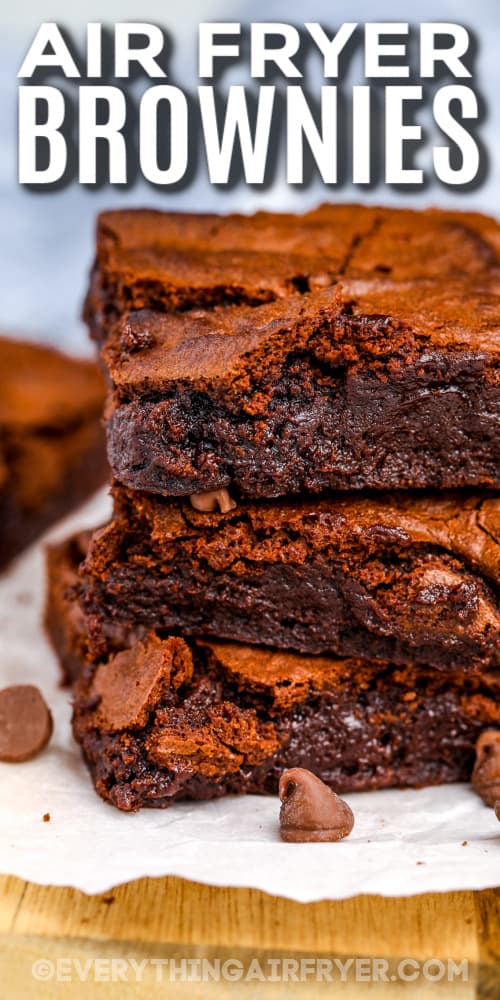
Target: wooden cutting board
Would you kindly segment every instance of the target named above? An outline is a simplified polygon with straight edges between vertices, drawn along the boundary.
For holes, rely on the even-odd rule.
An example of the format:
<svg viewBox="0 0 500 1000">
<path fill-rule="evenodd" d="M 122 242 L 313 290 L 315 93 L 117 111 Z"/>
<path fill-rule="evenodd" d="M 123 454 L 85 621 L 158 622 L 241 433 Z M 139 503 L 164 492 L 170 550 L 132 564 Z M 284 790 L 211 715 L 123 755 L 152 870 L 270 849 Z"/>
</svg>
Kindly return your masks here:
<svg viewBox="0 0 500 1000">
<path fill-rule="evenodd" d="M 338 902 L 298 904 L 254 890 L 214 888 L 174 878 L 144 879 L 91 898 L 75 890 L 39 886 L 9 877 L 0 877 L 0 978 L 2 996 L 10 1000 L 37 997 L 57 998 L 134 997 L 279 997 L 326 997 L 340 993 L 348 998 L 399 997 L 407 999 L 445 996 L 458 1000 L 477 998 L 500 999 L 500 890 L 423 895 L 402 899 L 362 896 Z M 335 983 L 316 981 L 304 970 L 300 981 L 293 981 L 293 965 L 287 981 L 260 981 L 258 969 L 269 969 L 268 959 L 276 959 L 271 971 L 286 968 L 285 959 L 303 960 L 314 955 L 345 963 L 348 958 L 377 957 L 388 961 L 376 967 L 389 980 L 375 979 L 372 964 L 351 964 L 346 983 L 340 981 L 337 965 Z M 210 979 L 208 969 L 221 969 L 225 960 L 240 979 Z M 447 978 L 450 960 L 457 962 L 468 960 L 466 974 Z M 399 960 L 409 958 L 411 965 L 403 964 L 404 976 L 419 968 L 417 981 L 401 981 Z M 428 966 L 433 981 L 424 974 L 423 963 L 432 957 L 442 964 Z M 240 968 L 254 977 L 242 980 Z M 192 981 L 181 981 L 189 973 Z"/>
</svg>

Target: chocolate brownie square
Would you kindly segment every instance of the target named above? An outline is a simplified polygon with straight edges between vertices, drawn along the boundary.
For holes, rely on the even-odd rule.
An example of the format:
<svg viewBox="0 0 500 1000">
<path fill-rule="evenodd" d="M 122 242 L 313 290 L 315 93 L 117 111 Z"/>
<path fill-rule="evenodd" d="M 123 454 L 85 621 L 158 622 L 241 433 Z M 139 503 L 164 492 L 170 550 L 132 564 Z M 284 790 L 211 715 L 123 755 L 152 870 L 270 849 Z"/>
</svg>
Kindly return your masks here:
<svg viewBox="0 0 500 1000">
<path fill-rule="evenodd" d="M 73 729 L 101 797 L 127 812 L 143 806 L 164 808 L 179 798 L 208 799 L 228 793 L 275 793 L 282 769 L 297 766 L 309 768 L 338 792 L 401 786 L 416 786 L 468 779 L 472 770 L 475 740 L 483 729 L 500 726 L 499 675 L 398 665 L 370 660 L 309 657 L 237 644 L 185 639 L 131 627 L 114 636 L 115 649 L 93 664 L 85 659 L 85 616 L 74 607 L 79 562 L 86 541 L 80 536 L 51 550 L 48 620 L 53 641 L 67 671 L 79 666 L 74 692 Z M 64 592 L 59 588 L 62 577 L 67 585 Z"/>
<path fill-rule="evenodd" d="M 103 655 L 114 632 L 124 627 L 178 631 L 183 635 L 207 636 L 292 650 L 302 653 L 376 658 L 398 663 L 450 669 L 497 669 L 500 665 L 500 499 L 487 495 L 378 494 L 370 496 L 340 494 L 318 499 L 222 503 L 226 511 L 198 512 L 188 500 L 141 494 L 117 485 L 114 490 L 114 518 L 93 535 L 79 581 L 92 654 Z"/>
<path fill-rule="evenodd" d="M 306 215 L 198 216 L 136 211 L 104 213 L 98 223 L 96 261 L 85 312 L 93 336 L 99 341 L 112 386 L 107 412 L 108 452 L 113 473 L 124 485 L 148 492 L 182 495 L 226 487 L 249 499 L 340 489 L 498 487 L 500 483 L 500 268 L 500 226 L 492 219 L 471 213 L 425 212 L 328 204 Z"/>
<path fill-rule="evenodd" d="M 101 418 L 105 394 L 103 377 L 93 362 L 71 358 L 48 347 L 0 337 L 0 567 L 4 566 L 54 522 L 80 503 L 104 482 L 108 470 Z"/>
</svg>

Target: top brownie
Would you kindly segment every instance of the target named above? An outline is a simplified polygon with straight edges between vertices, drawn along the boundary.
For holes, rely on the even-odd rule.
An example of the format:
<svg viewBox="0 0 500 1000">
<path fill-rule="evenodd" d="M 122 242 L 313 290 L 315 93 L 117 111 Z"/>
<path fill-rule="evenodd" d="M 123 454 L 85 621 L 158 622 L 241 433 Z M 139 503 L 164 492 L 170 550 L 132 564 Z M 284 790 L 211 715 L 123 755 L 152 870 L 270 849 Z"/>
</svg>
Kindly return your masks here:
<svg viewBox="0 0 500 1000">
<path fill-rule="evenodd" d="M 500 225 L 485 216 L 436 211 L 416 212 L 349 205 L 325 206 L 305 215 L 202 216 L 133 211 L 104 213 L 98 223 L 97 256 L 85 309 L 92 335 L 99 342 L 112 387 L 107 410 L 108 453 L 115 476 L 133 489 L 178 495 L 228 487 L 241 496 L 262 497 L 335 489 L 482 486 L 500 486 Z"/>
</svg>

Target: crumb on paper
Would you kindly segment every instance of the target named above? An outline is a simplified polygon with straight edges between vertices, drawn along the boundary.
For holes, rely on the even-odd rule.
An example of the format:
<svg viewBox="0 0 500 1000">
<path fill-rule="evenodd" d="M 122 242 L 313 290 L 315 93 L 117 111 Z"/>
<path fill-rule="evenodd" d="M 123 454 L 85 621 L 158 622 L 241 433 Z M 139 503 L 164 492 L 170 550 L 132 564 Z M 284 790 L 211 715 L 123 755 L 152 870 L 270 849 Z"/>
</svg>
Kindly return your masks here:
<svg viewBox="0 0 500 1000">
<path fill-rule="evenodd" d="M 23 606 L 27 606 L 33 603 L 33 595 L 28 592 L 21 592 L 16 595 L 16 602 Z"/>
<path fill-rule="evenodd" d="M 51 813 L 47 812 L 45 813 L 44 813 L 42 818 L 44 823 L 49 822 L 50 822 L 51 818 L 50 814 Z"/>
</svg>

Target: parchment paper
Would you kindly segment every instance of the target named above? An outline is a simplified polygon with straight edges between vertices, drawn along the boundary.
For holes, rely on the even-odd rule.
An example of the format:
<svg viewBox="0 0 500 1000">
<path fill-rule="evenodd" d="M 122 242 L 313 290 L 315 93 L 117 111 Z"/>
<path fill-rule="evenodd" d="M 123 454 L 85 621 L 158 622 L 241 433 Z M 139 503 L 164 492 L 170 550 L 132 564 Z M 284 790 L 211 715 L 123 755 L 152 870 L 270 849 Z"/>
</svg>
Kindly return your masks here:
<svg viewBox="0 0 500 1000">
<path fill-rule="evenodd" d="M 120 813 L 97 798 L 71 735 L 69 693 L 59 687 L 58 667 L 40 625 L 44 594 L 43 544 L 38 544 L 19 560 L 8 575 L 0 578 L 0 684 L 35 683 L 41 688 L 54 714 L 55 730 L 50 746 L 35 760 L 24 764 L 0 764 L 0 870 L 38 883 L 71 885 L 91 894 L 142 876 L 177 875 L 209 884 L 253 887 L 304 902 L 327 898 L 342 898 L 363 892 L 395 896 L 430 891 L 478 889 L 500 885 L 500 826 L 492 810 L 485 807 L 467 784 L 412 791 L 391 790 L 346 796 L 357 818 L 352 836 L 338 844 L 290 845 L 279 841 L 277 823 L 279 804 L 276 797 L 227 798 L 210 803 L 181 803 L 165 811 L 151 810 L 132 815 Z M 50 534 L 51 539 L 106 520 L 110 499 L 103 493 Z M 48 811 L 50 823 L 41 819 Z"/>
</svg>

